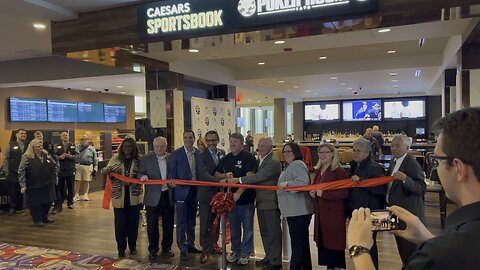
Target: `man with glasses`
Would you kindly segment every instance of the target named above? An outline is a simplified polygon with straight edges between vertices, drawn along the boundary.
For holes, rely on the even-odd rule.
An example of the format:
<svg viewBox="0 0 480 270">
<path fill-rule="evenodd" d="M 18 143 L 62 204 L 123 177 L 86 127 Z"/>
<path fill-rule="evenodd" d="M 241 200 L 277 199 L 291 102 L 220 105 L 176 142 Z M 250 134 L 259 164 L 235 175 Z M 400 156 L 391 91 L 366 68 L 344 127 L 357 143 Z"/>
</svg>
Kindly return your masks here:
<svg viewBox="0 0 480 270">
<path fill-rule="evenodd" d="M 391 150 L 393 158 L 389 167 L 388 175 L 395 177 L 395 181 L 388 184 L 387 197 L 387 201 L 388 205 L 395 205 L 403 207 L 415 215 L 423 222 L 425 222 L 424 209 L 424 197 L 426 192 L 425 175 L 420 165 L 415 158 L 408 154 L 411 144 L 410 138 L 404 135 L 395 135 L 392 140 L 391 145 Z M 417 245 L 395 235 L 398 250 L 403 264 L 407 262 L 409 258 L 417 248 Z"/>
<path fill-rule="evenodd" d="M 361 181 L 373 178 L 381 177 L 385 176 L 383 167 L 377 163 L 372 158 L 372 152 L 371 143 L 365 139 L 361 138 L 353 142 L 353 160 L 350 164 L 351 168 L 351 178 L 355 181 Z M 362 188 L 352 188 L 347 202 L 347 207 L 350 212 L 361 207 L 368 207 L 374 210 L 384 209 L 385 205 L 385 199 L 387 188 L 387 184 L 376 187 Z M 370 252 L 376 267 L 378 270 L 378 253 L 375 239 L 377 234 L 373 234 L 374 242 Z"/>
<path fill-rule="evenodd" d="M 200 241 L 202 248 L 202 254 L 200 258 L 200 263 L 206 263 L 210 253 L 215 253 L 214 245 L 212 239 L 212 229 L 215 216 L 212 212 L 210 204 L 213 196 L 219 191 L 218 187 L 198 186 L 197 200 L 199 204 L 200 230 Z M 221 159 L 225 156 L 225 151 L 216 147 L 219 142 L 219 137 L 217 132 L 213 130 L 206 132 L 205 139 L 208 148 L 198 155 L 198 170 L 199 180 L 211 182 L 219 182 L 220 179 L 214 176 L 215 172 L 215 168 L 219 163 Z M 218 233 L 214 238 L 214 240 L 218 240 Z"/>
<path fill-rule="evenodd" d="M 438 133 L 438 140 L 431 160 L 438 164 L 438 174 L 448 198 L 461 206 L 448 216 L 444 233 L 436 237 L 426 228 L 419 218 L 402 207 L 394 206 L 387 208 L 408 225 L 405 230 L 395 230 L 394 234 L 420 246 L 410 257 L 403 269 L 409 270 L 428 269 L 445 270 L 456 269 L 469 270 L 478 269 L 478 258 L 480 258 L 480 251 L 478 244 L 480 237 L 480 154 L 480 144 L 478 139 L 480 135 L 480 107 L 462 109 L 450 114 L 439 120 L 434 124 L 433 129 Z M 367 251 L 372 246 L 370 210 L 362 208 L 353 212 L 348 231 L 348 242 L 356 269 L 368 270 L 375 268 Z"/>
<path fill-rule="evenodd" d="M 77 147 L 78 154 L 76 158 L 77 163 L 76 166 L 75 183 L 74 187 L 75 191 L 75 195 L 73 201 L 75 202 L 81 199 L 84 201 L 89 201 L 88 192 L 89 192 L 90 182 L 95 175 L 98 167 L 98 160 L 96 151 L 94 147 L 90 145 L 90 140 L 88 135 L 83 135 L 80 139 L 80 143 Z M 83 183 L 83 198 L 80 198 L 79 194 L 80 190 L 80 184 Z"/>
</svg>

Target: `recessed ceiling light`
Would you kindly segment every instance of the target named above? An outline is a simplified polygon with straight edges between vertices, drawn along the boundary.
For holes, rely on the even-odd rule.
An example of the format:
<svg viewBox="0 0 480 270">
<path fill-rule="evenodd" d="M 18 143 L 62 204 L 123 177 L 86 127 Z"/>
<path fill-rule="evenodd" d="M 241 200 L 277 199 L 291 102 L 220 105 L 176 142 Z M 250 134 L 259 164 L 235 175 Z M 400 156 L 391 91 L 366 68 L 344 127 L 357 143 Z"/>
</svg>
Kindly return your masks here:
<svg viewBox="0 0 480 270">
<path fill-rule="evenodd" d="M 46 29 L 46 25 L 41 23 L 34 23 L 33 26 L 35 29 L 41 30 Z"/>
<path fill-rule="evenodd" d="M 265 65 L 265 62 L 258 62 L 258 65 Z"/>
<path fill-rule="evenodd" d="M 340 85 L 345 86 L 347 84 L 345 82 L 341 82 Z"/>
<path fill-rule="evenodd" d="M 354 89 L 351 87 L 346 88 L 349 90 L 350 90 Z"/>
<path fill-rule="evenodd" d="M 260 103 L 262 101 L 258 100 L 257 99 L 257 103 Z"/>
<path fill-rule="evenodd" d="M 250 99 L 247 101 L 252 102 L 252 100 Z"/>
<path fill-rule="evenodd" d="M 323 56 L 319 57 L 319 60 L 325 60 L 328 58 L 326 56 Z"/>
<path fill-rule="evenodd" d="M 273 43 L 277 45 L 284 44 L 285 44 L 285 41 L 283 40 L 278 40 Z"/>
<path fill-rule="evenodd" d="M 419 69 L 418 68 L 415 72 L 415 77 L 419 77 L 421 74 L 421 70 Z"/>
<path fill-rule="evenodd" d="M 279 80 L 278 83 L 284 83 L 286 81 L 282 80 Z"/>
<path fill-rule="evenodd" d="M 312 92 L 309 90 L 304 91 L 307 93 L 308 93 Z"/>
<path fill-rule="evenodd" d="M 400 80 L 394 79 L 393 78 L 392 82 L 398 82 Z"/>
<path fill-rule="evenodd" d="M 128 92 L 122 91 L 121 94 L 126 94 Z"/>
<path fill-rule="evenodd" d="M 125 86 L 121 85 L 118 85 L 115 87 L 119 88 L 123 88 Z"/>
<path fill-rule="evenodd" d="M 334 76 L 329 79 L 333 80 L 337 80 L 339 78 L 335 76 Z"/>
<path fill-rule="evenodd" d="M 192 53 L 197 53 L 200 51 L 197 49 L 189 49 L 188 51 Z"/>
<path fill-rule="evenodd" d="M 395 85 L 392 87 L 396 88 L 399 88 L 399 85 Z"/>
<path fill-rule="evenodd" d="M 90 91 L 93 89 L 88 87 L 86 88 L 85 89 L 85 90 Z"/>
<path fill-rule="evenodd" d="M 386 52 L 389 54 L 393 54 L 397 52 L 394 50 L 390 50 Z"/>
<path fill-rule="evenodd" d="M 391 31 L 391 29 L 387 28 L 382 29 L 378 30 L 378 33 L 387 33 Z"/>
<path fill-rule="evenodd" d="M 388 75 L 392 76 L 397 76 L 397 73 L 395 72 L 393 72 Z"/>
<path fill-rule="evenodd" d="M 299 88 L 299 86 L 298 85 L 294 85 L 293 88 Z"/>
</svg>

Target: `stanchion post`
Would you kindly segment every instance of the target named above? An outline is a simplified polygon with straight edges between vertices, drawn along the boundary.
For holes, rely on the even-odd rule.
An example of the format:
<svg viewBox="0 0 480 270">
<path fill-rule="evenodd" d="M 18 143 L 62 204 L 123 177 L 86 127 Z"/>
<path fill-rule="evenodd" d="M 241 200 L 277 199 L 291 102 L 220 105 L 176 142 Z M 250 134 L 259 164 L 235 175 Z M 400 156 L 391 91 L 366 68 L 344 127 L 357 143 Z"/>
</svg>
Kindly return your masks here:
<svg viewBox="0 0 480 270">
<path fill-rule="evenodd" d="M 227 270 L 226 265 L 227 264 L 226 257 L 226 221 L 225 214 L 222 214 L 221 216 L 220 223 L 221 237 L 222 253 L 221 270 Z"/>
</svg>

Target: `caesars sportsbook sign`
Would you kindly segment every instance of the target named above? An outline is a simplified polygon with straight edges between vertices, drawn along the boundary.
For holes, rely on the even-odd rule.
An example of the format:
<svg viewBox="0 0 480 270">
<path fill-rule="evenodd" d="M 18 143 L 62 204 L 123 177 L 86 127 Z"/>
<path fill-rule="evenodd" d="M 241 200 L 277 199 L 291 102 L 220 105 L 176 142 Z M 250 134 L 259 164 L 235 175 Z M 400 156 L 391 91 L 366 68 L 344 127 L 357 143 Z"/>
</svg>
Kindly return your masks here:
<svg viewBox="0 0 480 270">
<path fill-rule="evenodd" d="M 140 38 L 158 38 L 163 37 L 170 38 L 229 33 L 245 29 L 251 30 L 256 27 L 263 27 L 299 21 L 346 15 L 352 15 L 378 11 L 378 0 L 195 0 L 187 1 L 171 0 L 138 5 L 138 30 Z"/>
</svg>

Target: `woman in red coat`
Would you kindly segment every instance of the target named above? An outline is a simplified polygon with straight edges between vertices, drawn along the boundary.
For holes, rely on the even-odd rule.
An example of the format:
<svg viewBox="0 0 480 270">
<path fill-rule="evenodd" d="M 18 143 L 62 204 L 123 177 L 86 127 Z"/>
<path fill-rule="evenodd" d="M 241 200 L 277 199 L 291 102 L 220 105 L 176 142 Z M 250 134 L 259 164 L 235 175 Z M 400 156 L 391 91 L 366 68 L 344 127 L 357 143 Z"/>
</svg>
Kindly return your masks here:
<svg viewBox="0 0 480 270">
<path fill-rule="evenodd" d="M 348 196 L 348 189 L 339 189 L 341 190 L 324 191 L 320 190 L 316 191 L 311 191 L 310 194 L 314 199 L 315 203 L 315 214 L 314 239 L 318 248 L 318 264 L 325 266 L 329 269 L 345 269 L 346 267 L 344 251 L 346 247 L 346 227 L 345 200 Z M 316 167 L 317 171 L 314 181 L 315 184 L 335 181 L 349 178 L 347 174 L 343 168 L 341 168 L 339 154 L 333 145 L 329 144 L 321 144 L 318 150 L 319 161 Z"/>
</svg>

